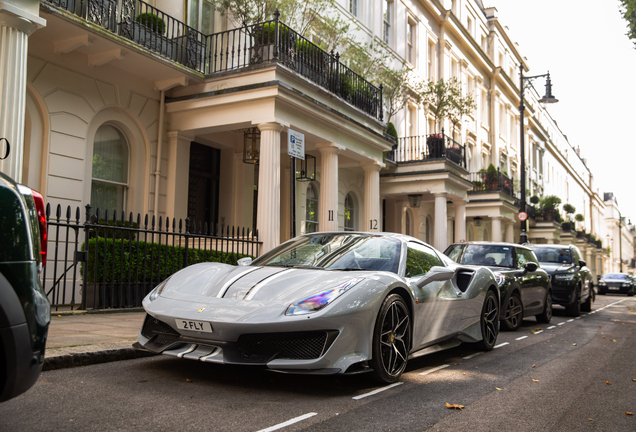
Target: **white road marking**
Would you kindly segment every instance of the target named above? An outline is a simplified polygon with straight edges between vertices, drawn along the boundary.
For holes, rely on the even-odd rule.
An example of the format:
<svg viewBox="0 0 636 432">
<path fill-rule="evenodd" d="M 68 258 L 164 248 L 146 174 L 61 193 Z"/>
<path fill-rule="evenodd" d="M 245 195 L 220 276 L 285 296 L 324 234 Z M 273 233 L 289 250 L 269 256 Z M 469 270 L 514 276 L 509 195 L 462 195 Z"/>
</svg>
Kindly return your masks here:
<svg viewBox="0 0 636 432">
<path fill-rule="evenodd" d="M 565 322 L 562 322 L 557 324 L 560 325 L 558 326 L 563 325 L 565 324 Z"/>
<path fill-rule="evenodd" d="M 483 354 L 483 352 L 477 352 L 475 353 L 465 357 L 462 358 L 464 359 L 469 359 L 481 354 Z"/>
<path fill-rule="evenodd" d="M 420 375 L 426 375 L 432 373 L 450 366 L 450 364 L 445 364 L 447 365 L 443 365 L 436 367 L 432 368 L 426 371 L 420 373 Z"/>
<path fill-rule="evenodd" d="M 262 429 L 256 432 L 269 432 L 277 430 L 298 422 L 302 421 L 313 416 L 317 415 L 317 413 L 308 413 L 279 424 L 268 428 Z"/>
<path fill-rule="evenodd" d="M 501 347 L 510 344 L 507 342 L 503 342 L 505 343 L 502 343 L 498 345 L 494 346 L 494 349 L 499 348 Z"/>
<path fill-rule="evenodd" d="M 573 321 L 573 319 L 571 319 L 565 322 L 569 322 L 568 323 Z"/>
<path fill-rule="evenodd" d="M 577 318 L 577 320 L 581 318 L 580 316 L 575 318 L 576 320 Z"/>
<path fill-rule="evenodd" d="M 553 329 L 557 327 L 553 325 L 554 326 L 548 327 L 548 331 L 550 329 Z"/>
<path fill-rule="evenodd" d="M 537 335 L 535 334 L 539 334 L 543 332 L 543 330 L 539 330 L 541 331 L 537 331 L 533 334 Z"/>
<path fill-rule="evenodd" d="M 361 395 L 353 397 L 354 400 L 358 400 L 366 397 L 374 395 L 394 387 L 403 384 L 403 382 L 398 382 L 388 386 L 380 388 L 368 393 Z"/>
<path fill-rule="evenodd" d="M 524 336 L 520 337 L 515 339 L 516 340 L 521 340 L 526 338 L 529 336 Z"/>
</svg>

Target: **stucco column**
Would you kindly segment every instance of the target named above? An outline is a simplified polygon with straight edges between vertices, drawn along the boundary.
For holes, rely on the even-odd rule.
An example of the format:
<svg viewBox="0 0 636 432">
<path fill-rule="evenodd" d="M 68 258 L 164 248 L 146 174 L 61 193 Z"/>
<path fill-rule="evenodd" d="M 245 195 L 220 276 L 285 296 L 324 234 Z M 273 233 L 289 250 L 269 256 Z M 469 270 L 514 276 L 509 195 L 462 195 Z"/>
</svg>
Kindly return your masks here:
<svg viewBox="0 0 636 432">
<path fill-rule="evenodd" d="M 275 122 L 257 124 L 261 134 L 259 164 L 258 201 L 257 206 L 257 226 L 259 238 L 263 243 L 262 253 L 266 253 L 280 243 L 280 171 L 281 167 L 280 158 L 280 138 L 283 125 Z"/>
<path fill-rule="evenodd" d="M 321 158 L 321 166 L 319 208 L 319 231 L 338 231 L 338 155 L 341 149 L 334 144 L 318 145 Z"/>
<path fill-rule="evenodd" d="M 382 166 L 377 163 L 370 163 L 372 164 L 363 165 L 364 173 L 364 206 L 362 231 L 379 232 L 382 230 L 382 224 L 380 210 L 380 188 L 379 173 Z M 412 222 L 412 226 L 416 226 L 413 220 Z"/>
<path fill-rule="evenodd" d="M 586 259 L 587 265 L 590 269 L 594 279 L 595 281 L 596 273 L 596 267 L 594 261 L 593 263 L 593 259 L 592 250 L 589 246 L 586 252 Z"/>
<path fill-rule="evenodd" d="M 165 216 L 179 220 L 187 218 L 188 204 L 189 176 L 190 149 L 192 138 L 175 131 L 168 132 L 167 171 L 166 185 Z M 161 194 L 161 186 L 158 191 L 154 192 Z M 159 199 L 160 205 L 163 200 Z M 160 209 L 158 213 L 162 213 Z"/>
<path fill-rule="evenodd" d="M 509 243 L 514 243 L 514 223 L 510 222 L 505 223 L 505 241 Z"/>
<path fill-rule="evenodd" d="M 455 208 L 455 235 L 454 242 L 466 241 L 466 200 L 460 199 L 454 202 Z"/>
<path fill-rule="evenodd" d="M 28 38 L 36 29 L 45 25 L 46 21 L 38 16 L 39 10 L 39 1 L 29 0 L 0 2 L 0 171 L 17 181 L 22 182 L 22 170 L 24 154 L 24 120 L 26 97 L 26 78 L 27 72 Z"/>
<path fill-rule="evenodd" d="M 501 231 L 502 216 L 494 216 L 490 219 L 492 220 L 491 224 L 492 230 L 492 237 L 491 237 L 493 242 L 501 242 L 502 240 L 502 229 Z"/>
<path fill-rule="evenodd" d="M 438 250 L 442 252 L 447 248 L 447 204 L 446 199 L 447 195 L 446 192 L 439 192 L 434 194 L 435 217 L 434 226 L 434 247 Z"/>
</svg>

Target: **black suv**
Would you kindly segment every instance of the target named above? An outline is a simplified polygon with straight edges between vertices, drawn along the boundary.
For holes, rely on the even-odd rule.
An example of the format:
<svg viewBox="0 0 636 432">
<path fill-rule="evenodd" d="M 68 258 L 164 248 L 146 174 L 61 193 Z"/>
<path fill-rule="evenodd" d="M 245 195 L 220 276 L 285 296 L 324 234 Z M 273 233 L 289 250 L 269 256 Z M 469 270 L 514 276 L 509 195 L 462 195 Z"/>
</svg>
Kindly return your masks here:
<svg viewBox="0 0 636 432">
<path fill-rule="evenodd" d="M 510 243 L 486 242 L 467 242 L 454 244 L 448 247 L 444 253 L 453 260 L 461 264 L 487 266 L 493 271 L 500 290 L 501 306 L 500 322 L 502 330 L 516 331 L 521 325 L 524 317 L 535 316 L 539 323 L 549 323 L 552 316 L 551 288 L 549 278 L 546 272 L 540 268 L 537 259 L 532 250 L 525 246 Z"/>
<path fill-rule="evenodd" d="M 608 274 L 604 274 L 598 283 L 598 294 L 604 295 L 607 293 L 626 294 L 633 297 L 636 293 L 636 282 L 631 275 L 623 273 L 610 273 Z"/>
<path fill-rule="evenodd" d="M 41 273 L 46 261 L 46 222 L 43 199 L 41 195 L 25 186 L 16 184 L 12 179 L 0 173 L 0 402 L 10 399 L 28 390 L 36 381 L 41 371 L 44 359 L 46 339 L 50 320 L 50 304 L 41 285 Z"/>
<path fill-rule="evenodd" d="M 579 317 L 581 310 L 588 312 L 591 311 L 595 297 L 592 274 L 585 262 L 581 257 L 581 251 L 574 245 L 531 245 L 543 269 L 547 271 L 550 275 L 553 289 L 552 294 L 553 303 L 565 306 L 568 316 Z"/>
</svg>

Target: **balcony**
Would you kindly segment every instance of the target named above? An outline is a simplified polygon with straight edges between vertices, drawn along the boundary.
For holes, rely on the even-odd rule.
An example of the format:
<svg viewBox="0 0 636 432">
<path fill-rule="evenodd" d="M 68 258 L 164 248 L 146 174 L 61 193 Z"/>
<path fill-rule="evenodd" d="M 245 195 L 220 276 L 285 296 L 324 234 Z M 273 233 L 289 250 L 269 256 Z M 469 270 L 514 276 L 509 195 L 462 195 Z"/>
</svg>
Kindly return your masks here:
<svg viewBox="0 0 636 432">
<path fill-rule="evenodd" d="M 445 159 L 463 168 L 466 168 L 466 157 L 465 146 L 458 143 L 450 137 L 445 135 L 443 128 L 441 134 L 435 134 L 418 136 L 414 136 L 399 138 L 398 145 L 386 154 L 386 159 L 391 162 L 398 163 Z"/>
<path fill-rule="evenodd" d="M 283 65 L 339 97 L 351 105 L 379 121 L 383 121 L 382 86 L 376 87 L 340 62 L 338 54 L 328 53 L 281 22 L 276 15 L 274 20 L 213 34 L 206 35 L 150 5 L 140 0 L 42 0 L 47 4 L 71 13 L 117 36 L 130 41 L 171 61 L 208 76 L 270 63 Z"/>
<path fill-rule="evenodd" d="M 498 170 L 495 171 L 481 170 L 482 171 L 470 173 L 469 179 L 473 184 L 473 189 L 468 193 L 502 193 L 506 194 L 514 199 L 516 204 L 518 198 L 514 191 L 514 181 Z"/>
</svg>

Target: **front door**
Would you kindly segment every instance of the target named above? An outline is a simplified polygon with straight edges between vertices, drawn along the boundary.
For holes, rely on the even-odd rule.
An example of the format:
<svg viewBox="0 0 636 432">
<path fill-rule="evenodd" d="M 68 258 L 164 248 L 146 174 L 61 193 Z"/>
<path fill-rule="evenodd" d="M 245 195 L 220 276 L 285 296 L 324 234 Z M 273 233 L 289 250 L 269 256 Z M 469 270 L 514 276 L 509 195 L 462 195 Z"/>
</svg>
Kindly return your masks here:
<svg viewBox="0 0 636 432">
<path fill-rule="evenodd" d="M 204 145 L 192 142 L 190 150 L 189 176 L 188 199 L 188 216 L 191 222 L 190 231 L 197 231 L 207 223 L 209 232 L 215 232 L 213 228 L 218 221 L 219 181 L 220 159 L 220 150 Z"/>
</svg>

